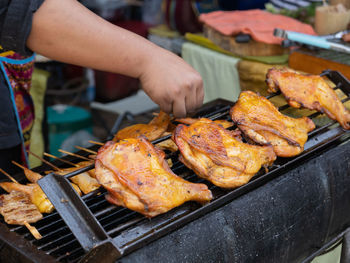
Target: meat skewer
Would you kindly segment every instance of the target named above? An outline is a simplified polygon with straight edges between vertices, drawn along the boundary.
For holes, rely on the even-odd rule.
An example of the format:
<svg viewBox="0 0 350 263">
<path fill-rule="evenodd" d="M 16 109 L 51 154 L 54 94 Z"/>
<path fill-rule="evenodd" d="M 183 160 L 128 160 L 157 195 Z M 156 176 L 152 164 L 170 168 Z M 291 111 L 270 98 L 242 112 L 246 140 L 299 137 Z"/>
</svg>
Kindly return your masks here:
<svg viewBox="0 0 350 263">
<path fill-rule="evenodd" d="M 39 211 L 35 205 L 31 202 L 27 195 L 21 192 L 16 191 L 12 191 L 8 194 L 4 194 L 0 195 L 0 212 L 3 216 L 6 223 L 11 224 L 20 225 L 24 225 L 36 239 L 41 239 L 42 237 L 41 235 L 35 227 L 30 225 L 30 223 L 34 223 L 42 219 L 43 215 Z"/>
<path fill-rule="evenodd" d="M 38 173 L 34 172 L 31 170 L 21 165 L 14 161 L 12 161 L 12 163 L 19 167 L 23 170 L 26 177 L 31 183 L 35 183 L 42 178 L 42 175 Z M 80 190 L 79 186 L 74 183 L 70 183 L 72 184 L 72 186 L 79 195 L 80 197 L 82 194 Z M 56 173 L 63 172 L 62 168 L 61 170 L 60 168 L 59 170 L 54 173 Z"/>
<path fill-rule="evenodd" d="M 0 212 L 4 217 L 6 222 L 10 224 L 16 224 L 25 225 L 32 235 L 37 239 L 41 239 L 42 237 L 38 230 L 33 226 L 29 225 L 42 219 L 42 215 L 34 204 L 29 200 L 27 195 L 24 194 L 20 191 L 11 191 L 10 194 L 6 195 L 5 194 L 0 196 Z M 0 171 L 10 179 L 13 183 L 20 184 L 14 178 L 2 169 L 0 167 Z"/>
<path fill-rule="evenodd" d="M 99 188 L 101 186 L 100 185 L 96 179 L 92 176 L 90 175 L 94 173 L 91 171 L 87 171 L 89 172 L 84 172 L 70 178 L 71 181 L 78 185 L 82 192 L 85 194 L 89 193 Z M 65 175 L 76 170 L 84 166 L 79 166 L 81 167 L 77 167 L 67 168 L 61 171 L 56 172 L 56 174 L 63 175 Z M 86 164 L 83 165 L 86 166 Z"/>
<path fill-rule="evenodd" d="M 38 184 L 34 183 L 26 185 L 23 185 L 19 183 L 12 177 L 7 173 L 4 170 L 0 169 L 1 172 L 11 179 L 12 182 L 1 182 L 0 185 L 3 189 L 9 193 L 12 191 L 19 191 L 24 193 L 27 194 L 33 204 L 35 204 L 41 213 L 50 213 L 52 212 L 54 208 L 50 201 L 49 200 Z"/>
<path fill-rule="evenodd" d="M 74 188 L 79 195 L 80 196 L 82 195 L 82 191 L 85 195 L 86 194 L 99 188 L 100 184 L 94 178 L 89 175 L 94 173 L 92 172 L 86 172 L 79 174 L 70 178 L 72 187 Z M 91 164 L 91 159 L 88 163 L 86 162 L 81 162 L 81 164 L 75 164 L 74 167 L 68 168 L 60 169 L 57 171 L 55 171 L 55 174 L 61 175 L 65 175 L 78 169 L 79 169 L 84 166 Z M 38 180 L 42 177 L 40 174 L 36 173 L 25 167 L 24 167 L 13 161 L 14 165 L 15 164 L 24 170 L 25 174 L 29 181 L 34 182 Z M 37 174 L 37 177 L 35 181 L 31 181 L 33 180 L 33 174 Z"/>
<path fill-rule="evenodd" d="M 99 188 L 101 186 L 100 185 L 95 178 L 94 169 L 91 170 L 86 172 L 84 172 L 70 178 L 71 181 L 79 186 L 80 190 L 85 194 L 89 193 Z M 69 173 L 77 170 L 81 168 L 92 164 L 93 160 L 86 158 L 83 159 L 87 159 L 87 161 L 83 161 L 74 165 L 74 167 L 61 169 L 61 170 L 54 173 L 61 175 L 65 175 Z M 74 155 L 75 156 L 80 158 L 84 156 L 82 156 L 75 154 Z M 72 153 L 65 151 L 68 155 L 69 154 L 73 155 Z M 84 150 L 85 148 L 80 147 Z"/>
</svg>

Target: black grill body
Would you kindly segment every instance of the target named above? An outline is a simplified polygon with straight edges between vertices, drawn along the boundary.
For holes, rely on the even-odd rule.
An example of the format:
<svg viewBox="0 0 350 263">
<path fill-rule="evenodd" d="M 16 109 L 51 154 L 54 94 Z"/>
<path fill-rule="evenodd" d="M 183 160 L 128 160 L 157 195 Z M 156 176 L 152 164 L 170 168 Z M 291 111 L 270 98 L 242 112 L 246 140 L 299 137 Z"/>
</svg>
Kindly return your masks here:
<svg viewBox="0 0 350 263">
<path fill-rule="evenodd" d="M 350 141 L 323 153 L 316 157 L 299 164 L 296 168 L 291 170 L 247 194 L 243 195 L 224 206 L 192 222 L 178 230 L 173 232 L 121 259 L 117 262 L 129 263 L 158 262 L 255 262 L 277 262 L 301 262 L 350 225 Z"/>
</svg>

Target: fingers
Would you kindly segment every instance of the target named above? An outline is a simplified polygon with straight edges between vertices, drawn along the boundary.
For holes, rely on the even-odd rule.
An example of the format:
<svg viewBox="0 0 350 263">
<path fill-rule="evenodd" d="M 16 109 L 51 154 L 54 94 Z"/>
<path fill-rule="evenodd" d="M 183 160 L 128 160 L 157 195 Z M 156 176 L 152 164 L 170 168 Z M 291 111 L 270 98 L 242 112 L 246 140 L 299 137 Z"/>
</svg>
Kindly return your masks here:
<svg viewBox="0 0 350 263">
<path fill-rule="evenodd" d="M 175 100 L 174 100 L 172 108 L 173 108 L 173 113 L 176 118 L 182 118 L 186 117 L 186 112 L 187 114 L 185 100 L 184 98 L 179 98 Z"/>
<path fill-rule="evenodd" d="M 173 111 L 173 103 L 171 101 L 163 100 L 159 103 L 159 105 L 161 110 L 168 114 L 172 113 Z"/>
<path fill-rule="evenodd" d="M 204 97 L 204 92 L 203 81 L 201 77 L 197 85 L 196 92 L 196 107 L 197 109 L 201 107 L 203 103 Z"/>
<path fill-rule="evenodd" d="M 197 102 L 197 93 L 196 88 L 193 88 L 191 87 L 186 95 L 185 100 L 186 109 L 186 113 L 189 114 L 194 113 L 197 108 L 198 103 Z"/>
<path fill-rule="evenodd" d="M 203 83 L 201 78 L 198 74 L 194 74 L 189 76 L 189 80 L 180 86 L 175 87 L 172 91 L 173 93 L 171 97 L 173 98 L 172 106 L 172 110 L 175 117 L 179 118 L 184 117 L 188 114 L 194 113 L 196 109 L 202 105 L 204 96 Z"/>
<path fill-rule="evenodd" d="M 187 113 L 194 113 L 198 108 L 202 106 L 203 101 L 204 97 L 203 83 L 202 79 L 199 74 L 196 74 L 194 79 L 191 84 L 191 86 L 188 92 L 187 91 L 185 102 L 186 100 L 186 107 Z"/>
</svg>

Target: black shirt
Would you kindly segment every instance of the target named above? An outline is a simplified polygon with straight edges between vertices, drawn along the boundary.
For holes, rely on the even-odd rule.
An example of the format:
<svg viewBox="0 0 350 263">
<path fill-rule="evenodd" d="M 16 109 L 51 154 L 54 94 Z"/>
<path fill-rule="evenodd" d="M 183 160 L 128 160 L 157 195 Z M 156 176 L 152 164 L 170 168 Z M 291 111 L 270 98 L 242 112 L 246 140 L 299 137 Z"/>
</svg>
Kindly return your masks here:
<svg viewBox="0 0 350 263">
<path fill-rule="evenodd" d="M 0 52 L 10 50 L 14 51 L 23 55 L 31 55 L 32 53 L 26 46 L 26 41 L 29 35 L 31 29 L 33 13 L 40 7 L 44 0 L 0 0 L 0 44 L 3 48 Z M 21 143 L 21 139 L 18 132 L 17 123 L 14 110 L 14 107 L 11 100 L 10 93 L 3 73 L 0 69 L 0 149 L 9 148 L 17 145 Z"/>
<path fill-rule="evenodd" d="M 0 44 L 4 50 L 12 50 L 19 53 L 23 55 L 30 55 L 31 51 L 25 45 L 31 29 L 33 13 L 40 7 L 44 0 L 0 0 Z"/>
<path fill-rule="evenodd" d="M 17 122 L 10 95 L 10 92 L 6 83 L 5 84 L 5 79 L 2 71 L 0 71 L 0 95 L 1 93 L 0 100 L 0 149 L 9 148 L 17 145 L 21 143 L 21 139 L 18 130 L 17 126 Z"/>
</svg>

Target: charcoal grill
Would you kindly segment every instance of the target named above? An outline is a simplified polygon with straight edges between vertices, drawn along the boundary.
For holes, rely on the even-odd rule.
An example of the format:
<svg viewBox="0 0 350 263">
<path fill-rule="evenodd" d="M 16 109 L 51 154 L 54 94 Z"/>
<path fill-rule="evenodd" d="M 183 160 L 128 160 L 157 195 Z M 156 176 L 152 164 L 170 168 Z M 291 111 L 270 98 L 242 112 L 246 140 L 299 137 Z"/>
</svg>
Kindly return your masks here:
<svg viewBox="0 0 350 263">
<path fill-rule="evenodd" d="M 0 253 L 0 262 L 187 262 L 308 262 L 344 238 L 343 260 L 347 260 L 349 241 L 343 237 L 349 236 L 350 216 L 350 132 L 343 129 L 335 122 L 330 120 L 326 124 L 318 125 L 315 130 L 309 133 L 309 139 L 302 154 L 293 158 L 278 158 L 267 173 L 262 169 L 249 183 L 233 190 L 224 190 L 198 177 L 178 161 L 178 153 L 167 155 L 174 163 L 172 169 L 175 173 L 192 182 L 206 183 L 215 198 L 208 204 L 201 206 L 193 202 L 189 202 L 166 213 L 150 219 L 128 209 L 111 205 L 104 198 L 105 191 L 101 189 L 80 198 L 72 189 L 67 179 L 79 173 L 92 169 L 93 165 L 81 169 L 62 177 L 51 173 L 38 182 L 55 205 L 56 211 L 48 215 L 34 225 L 44 237 L 40 240 L 35 240 L 25 227 L 7 225 L 1 218 L 0 227 L 0 238 L 3 242 Z M 197 117 L 208 117 L 212 119 L 229 119 L 229 109 L 235 103 L 220 99 L 205 104 L 199 112 Z M 326 70 L 323 74 L 336 84 L 335 89 L 340 89 L 347 95 L 343 102 L 350 100 L 350 84 L 340 73 Z M 167 136 L 152 142 L 156 143 L 170 138 Z M 311 113 L 310 118 L 316 118 L 321 113 Z M 73 162 L 81 161 L 74 157 L 66 157 Z M 288 108 L 288 104 L 278 108 L 282 111 Z M 55 165 L 62 167 L 63 163 L 55 161 Z M 43 171 L 48 167 L 41 167 L 37 171 Z"/>
</svg>

